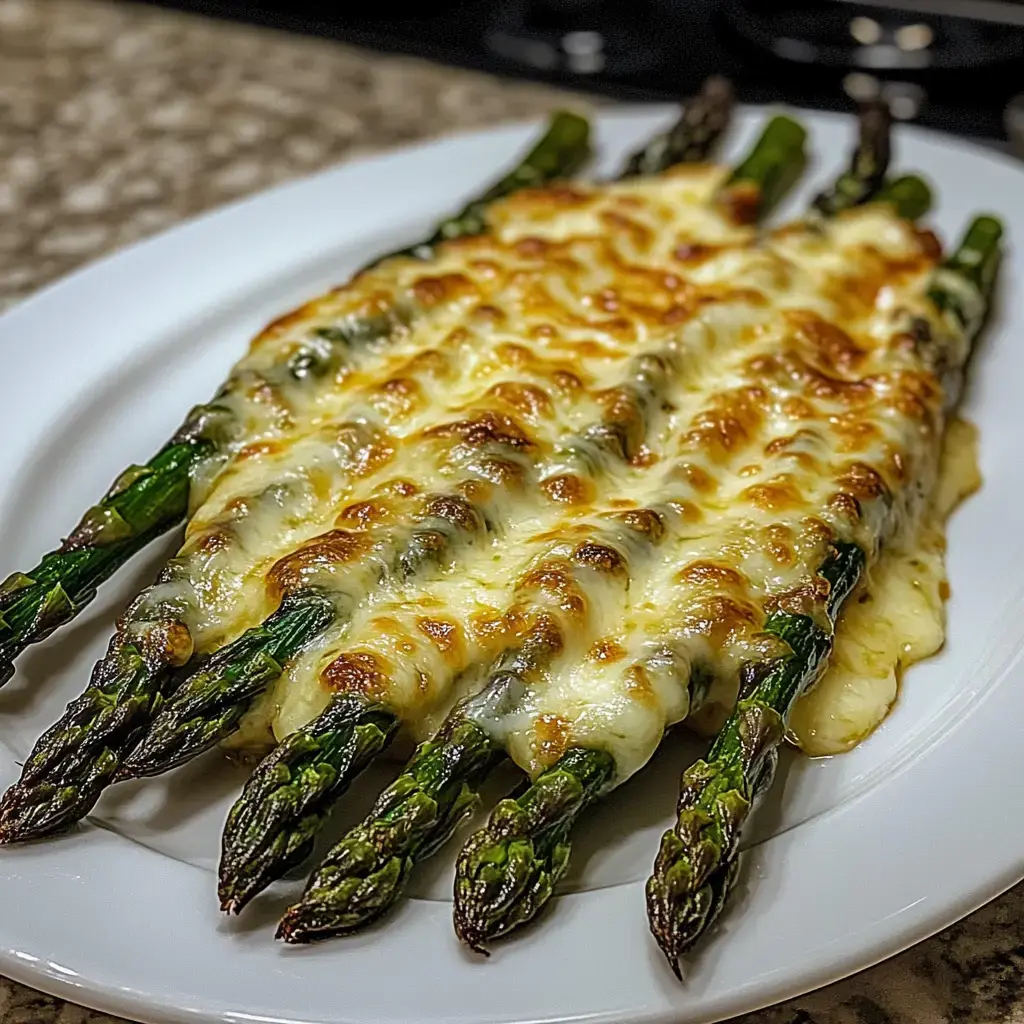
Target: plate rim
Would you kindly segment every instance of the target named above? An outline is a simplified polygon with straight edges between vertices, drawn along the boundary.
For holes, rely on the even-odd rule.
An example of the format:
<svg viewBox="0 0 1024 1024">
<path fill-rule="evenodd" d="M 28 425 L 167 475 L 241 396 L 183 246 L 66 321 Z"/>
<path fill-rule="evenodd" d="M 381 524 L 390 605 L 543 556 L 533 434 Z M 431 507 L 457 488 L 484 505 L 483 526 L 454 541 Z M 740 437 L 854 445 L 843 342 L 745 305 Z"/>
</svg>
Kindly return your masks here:
<svg viewBox="0 0 1024 1024">
<path fill-rule="evenodd" d="M 343 164 L 295 179 L 191 218 L 164 232 L 109 254 L 34 293 L 0 317 L 0 337 L 54 304 L 104 273 L 131 273 L 131 264 L 144 252 L 159 252 L 171 240 L 183 245 L 272 204 L 300 196 L 313 185 L 348 176 L 356 177 L 379 164 L 409 161 L 424 153 L 484 140 L 524 142 L 539 122 L 535 118 L 481 130 L 467 130 L 355 157 Z M 980 884 L 926 913 L 924 899 L 902 908 L 899 927 L 866 949 L 862 946 L 819 968 L 762 984 L 753 1002 L 744 986 L 729 1000 L 718 999 L 711 1017 L 702 1014 L 692 1019 L 718 1019 L 794 996 L 867 968 L 932 935 L 1001 894 L 1024 877 L 1024 856 Z M 315 1021 L 340 1018 L 282 1016 L 265 1017 L 223 1009 L 214 1013 L 199 1006 L 179 1006 L 128 986 L 97 986 L 52 960 L 43 966 L 5 936 L 12 914 L 0 916 L 0 972 L 13 979 L 57 997 L 104 1012 L 173 1024 L 202 1020 Z M 65 856 L 72 847 L 113 842 L 123 849 L 122 841 L 100 829 L 91 829 L 63 840 L 4 852 L 0 860 L 0 907 L 8 903 L 12 888 L 1 861 L 35 858 L 37 862 L 55 861 L 56 871 L 66 871 Z M 963 743 L 969 721 L 973 730 L 993 716 L 995 692 L 1005 694 L 1006 686 L 993 688 L 947 739 L 868 792 L 873 796 L 885 790 L 889 798 L 924 764 L 930 764 L 948 743 Z M 1008 156 L 973 143 L 914 126 L 901 126 L 900 131 L 935 144 L 954 144 L 972 155 L 1021 175 L 1022 166 Z M 670 105 L 594 108 L 591 119 L 599 129 L 604 122 L 642 122 L 646 131 L 673 109 Z M 630 1022 L 645 1024 L 680 1018 L 680 1006 L 628 1012 Z M 784 833 L 752 851 L 752 859 L 777 860 L 780 850 L 796 841 L 795 835 Z M 551 1017 L 546 1021 L 610 1022 L 624 1019 L 625 1008 L 583 1015 Z M 797 109 L 798 114 L 813 123 L 849 121 L 847 115 Z M 867 793 L 821 816 L 848 821 Z M 581 905 L 598 902 L 601 891 L 570 894 L 562 899 Z M 775 104 L 744 109 L 744 118 L 760 117 Z M 986 726 L 995 735 L 1000 724 L 1009 731 L 1008 719 L 997 716 Z M 1020 653 L 1004 671 L 1020 674 Z M 177 864 L 185 873 L 207 874 L 189 865 Z M 153 850 L 139 854 L 151 865 Z M 617 888 L 635 890 L 636 882 Z M 1015 789 L 1024 798 L 1023 781 Z M 1024 823 L 1016 830 L 1024 840 Z"/>
</svg>

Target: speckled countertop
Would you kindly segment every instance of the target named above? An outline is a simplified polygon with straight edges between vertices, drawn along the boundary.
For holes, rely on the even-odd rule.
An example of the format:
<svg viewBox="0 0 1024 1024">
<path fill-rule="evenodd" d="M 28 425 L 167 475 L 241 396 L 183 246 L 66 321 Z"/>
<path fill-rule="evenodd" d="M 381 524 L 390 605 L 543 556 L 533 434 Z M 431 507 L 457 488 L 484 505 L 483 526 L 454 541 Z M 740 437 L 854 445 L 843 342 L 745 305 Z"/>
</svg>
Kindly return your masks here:
<svg viewBox="0 0 1024 1024">
<path fill-rule="evenodd" d="M 443 132 L 543 114 L 559 99 L 554 90 L 364 53 L 351 48 L 104 0 L 0 0 L 0 309 L 88 260 L 155 232 L 204 209 L 360 153 Z M 1024 1021 L 1024 887 L 1019 887 L 955 927 L 878 967 L 832 987 L 748 1018 L 750 1023 L 894 1024 L 919 1021 Z M 0 979 L 0 1024 L 101 1024 L 109 1019 Z"/>
</svg>

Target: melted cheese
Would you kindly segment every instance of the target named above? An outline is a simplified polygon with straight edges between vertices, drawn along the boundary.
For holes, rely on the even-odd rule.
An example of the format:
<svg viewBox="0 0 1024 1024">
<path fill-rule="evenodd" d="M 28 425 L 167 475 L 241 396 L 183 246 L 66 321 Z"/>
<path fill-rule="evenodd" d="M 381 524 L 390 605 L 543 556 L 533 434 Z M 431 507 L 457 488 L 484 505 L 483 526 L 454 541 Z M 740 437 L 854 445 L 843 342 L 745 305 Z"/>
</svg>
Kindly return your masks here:
<svg viewBox="0 0 1024 1024">
<path fill-rule="evenodd" d="M 945 641 L 945 603 L 950 592 L 945 570 L 945 522 L 956 506 L 982 484 L 977 462 L 977 431 L 971 424 L 956 418 L 947 429 L 938 483 L 926 513 L 901 542 L 887 549 L 861 590 L 852 596 L 839 621 L 829 667 L 817 686 L 795 706 L 790 722 L 791 738 L 805 752 L 813 756 L 842 753 L 859 743 L 881 724 L 897 698 L 903 673 L 909 666 L 938 652 Z"/>
<path fill-rule="evenodd" d="M 185 621 L 199 650 L 211 650 L 264 618 L 287 591 L 313 585 L 338 596 L 336 623 L 299 654 L 246 718 L 232 745 L 258 747 L 311 721 L 338 691 L 358 690 L 387 704 L 415 737 L 429 736 L 460 696 L 472 697 L 464 712 L 490 731 L 522 768 L 536 775 L 572 745 L 600 746 L 614 756 L 620 781 L 644 766 L 668 726 L 687 717 L 705 725 L 733 701 L 742 664 L 784 652 L 761 628 L 776 608 L 822 617 L 823 593 L 816 573 L 834 538 L 857 541 L 879 577 L 878 553 L 908 542 L 934 488 L 946 402 L 936 373 L 963 360 L 966 343 L 923 294 L 937 255 L 933 241 L 879 206 L 861 208 L 824 225 L 793 224 L 759 238 L 708 202 L 723 172 L 699 168 L 623 185 L 549 189 L 513 197 L 492 211 L 493 236 L 446 245 L 433 265 L 397 260 L 355 284 L 410 310 L 396 336 L 335 379 L 288 392 L 293 422 L 238 449 L 208 487 L 180 557 L 152 601 Z M 917 323 L 927 325 L 931 341 L 914 340 Z"/>
<path fill-rule="evenodd" d="M 556 439 L 597 419 L 604 393 L 628 375 L 628 361 L 646 349 L 688 363 L 677 325 L 703 296 L 670 262 L 651 261 L 667 244 L 683 245 L 710 232 L 717 244 L 748 244 L 753 234 L 705 205 L 723 173 L 718 168 L 696 168 L 645 190 L 638 185 L 561 188 L 520 194 L 493 208 L 493 236 L 452 242 L 429 265 L 403 258 L 388 261 L 345 287 L 278 321 L 264 332 L 233 374 L 234 385 L 223 400 L 240 424 L 228 461 L 201 469 L 194 496 L 199 503 L 173 570 L 136 610 L 146 624 L 170 610 L 185 621 L 198 652 L 216 649 L 268 615 L 276 595 L 264 585 L 275 561 L 332 527 L 355 500 L 374 500 L 397 481 L 410 480 L 421 493 L 451 482 L 459 461 L 470 462 L 488 440 L 430 434 L 446 423 L 478 423 L 489 415 L 511 426 L 492 446 L 520 433 L 519 453 L 547 455 Z M 338 368 L 320 378 L 293 380 L 282 369 L 322 334 L 364 318 L 383 317 L 392 309 L 403 310 L 399 325 L 379 342 L 348 345 Z M 632 226 L 609 236 L 606 224 L 618 218 Z M 492 459 L 476 473 L 485 478 L 499 472 Z M 695 338 L 697 349 L 716 342 L 717 334 Z M 671 230 L 654 230 L 671 209 Z"/>
</svg>

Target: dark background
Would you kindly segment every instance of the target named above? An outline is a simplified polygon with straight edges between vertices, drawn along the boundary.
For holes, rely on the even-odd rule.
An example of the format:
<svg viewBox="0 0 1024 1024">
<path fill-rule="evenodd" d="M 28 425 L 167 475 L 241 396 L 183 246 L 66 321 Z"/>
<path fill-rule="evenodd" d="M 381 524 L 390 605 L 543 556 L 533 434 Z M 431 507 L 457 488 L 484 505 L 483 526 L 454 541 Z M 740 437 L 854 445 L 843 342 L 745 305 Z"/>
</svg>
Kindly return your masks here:
<svg viewBox="0 0 1024 1024">
<path fill-rule="evenodd" d="M 892 101 L 897 117 L 950 132 L 992 140 L 1004 140 L 1006 106 L 1024 90 L 1024 3 L 1019 0 L 907 0 L 887 5 L 819 0 L 797 3 L 757 0 L 426 0 L 372 0 L 362 5 L 302 0 L 152 0 L 165 5 L 334 38 L 385 51 L 412 54 L 452 64 L 553 83 L 627 99 L 677 99 L 692 93 L 710 72 L 722 73 L 733 80 L 742 101 L 784 101 L 819 109 L 850 110 L 856 99 L 881 92 Z"/>
</svg>

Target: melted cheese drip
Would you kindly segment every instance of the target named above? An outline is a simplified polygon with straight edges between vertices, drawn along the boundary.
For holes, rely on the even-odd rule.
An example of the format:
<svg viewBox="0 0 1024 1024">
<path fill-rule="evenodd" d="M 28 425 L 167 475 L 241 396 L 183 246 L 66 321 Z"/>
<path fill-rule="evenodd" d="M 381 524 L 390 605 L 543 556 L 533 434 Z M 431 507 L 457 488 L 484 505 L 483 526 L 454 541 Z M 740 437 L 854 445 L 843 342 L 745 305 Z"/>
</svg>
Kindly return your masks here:
<svg viewBox="0 0 1024 1024">
<path fill-rule="evenodd" d="M 925 514 L 905 539 L 886 550 L 861 591 L 852 595 L 837 625 L 835 645 L 827 670 L 815 688 L 798 702 L 790 720 L 791 739 L 809 756 L 840 754 L 861 742 L 883 722 L 897 698 L 902 675 L 908 667 L 938 652 L 945 641 L 945 605 L 949 592 L 945 568 L 945 526 L 947 518 L 962 501 L 982 485 L 977 462 L 977 430 L 968 422 L 955 418 L 947 429 L 938 483 Z"/>
</svg>

